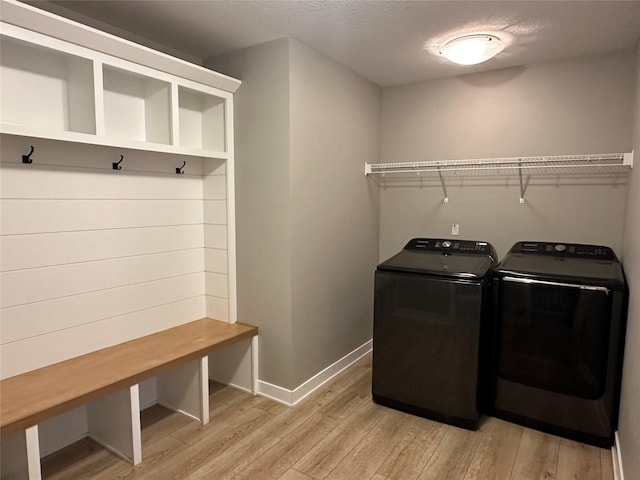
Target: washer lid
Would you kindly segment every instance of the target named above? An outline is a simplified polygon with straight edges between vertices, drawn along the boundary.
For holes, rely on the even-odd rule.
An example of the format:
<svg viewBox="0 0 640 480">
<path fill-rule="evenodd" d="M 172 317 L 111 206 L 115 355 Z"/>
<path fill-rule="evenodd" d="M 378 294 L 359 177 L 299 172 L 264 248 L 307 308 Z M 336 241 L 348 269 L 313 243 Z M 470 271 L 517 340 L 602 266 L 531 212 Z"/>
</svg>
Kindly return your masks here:
<svg viewBox="0 0 640 480">
<path fill-rule="evenodd" d="M 511 275 L 526 278 L 532 278 L 583 283 L 595 283 L 613 287 L 623 287 L 625 283 L 622 268 L 611 248 L 603 246 L 538 242 L 517 242 L 496 268 L 496 272 L 502 275 Z"/>
<path fill-rule="evenodd" d="M 423 239 L 425 238 L 411 239 L 402 251 L 379 265 L 377 269 L 385 271 L 398 271 L 453 278 L 473 280 L 479 280 L 488 275 L 495 262 L 495 252 L 492 246 L 487 242 L 480 242 L 461 240 Z"/>
</svg>

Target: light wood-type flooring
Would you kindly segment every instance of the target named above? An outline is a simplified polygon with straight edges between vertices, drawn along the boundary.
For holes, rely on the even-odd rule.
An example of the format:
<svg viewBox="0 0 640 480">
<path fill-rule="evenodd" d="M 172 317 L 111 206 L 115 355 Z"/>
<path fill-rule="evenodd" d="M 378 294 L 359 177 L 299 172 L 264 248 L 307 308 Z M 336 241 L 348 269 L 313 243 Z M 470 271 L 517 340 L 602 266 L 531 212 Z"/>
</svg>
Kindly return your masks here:
<svg viewBox="0 0 640 480">
<path fill-rule="evenodd" d="M 611 452 L 515 425 L 491 417 L 483 417 L 479 429 L 473 432 L 413 416 L 374 404 L 371 400 L 371 357 L 367 356 L 297 405 L 289 408 L 259 396 L 255 397 L 235 389 L 214 384 L 210 398 L 211 422 L 204 427 L 182 415 L 155 405 L 142 413 L 143 462 L 135 468 L 86 438 L 43 459 L 43 479 L 134 479 L 157 480 L 181 479 L 234 480 L 494 480 L 506 479 L 517 480 L 549 479 L 613 480 Z"/>
</svg>

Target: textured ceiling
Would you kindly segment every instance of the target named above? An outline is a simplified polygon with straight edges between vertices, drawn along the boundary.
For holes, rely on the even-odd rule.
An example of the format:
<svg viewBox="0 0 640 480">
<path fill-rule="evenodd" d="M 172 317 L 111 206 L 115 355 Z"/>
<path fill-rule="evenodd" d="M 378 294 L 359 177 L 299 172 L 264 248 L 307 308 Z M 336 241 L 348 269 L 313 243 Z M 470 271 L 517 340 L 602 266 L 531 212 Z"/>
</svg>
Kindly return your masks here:
<svg viewBox="0 0 640 480">
<path fill-rule="evenodd" d="M 213 1 L 169 0 L 70 1 L 63 0 L 52 2 L 28 2 L 89 23 L 112 32 L 189 59 L 201 60 L 222 53 L 287 36 L 291 36 L 320 51 L 382 86 L 388 86 L 556 59 L 634 49 L 640 37 L 640 1 L 390 1 L 357 0 L 343 1 L 217 0 Z M 455 66 L 437 55 L 436 47 L 452 36 L 473 31 L 493 32 L 510 44 L 495 58 L 481 65 L 465 67 Z"/>
</svg>

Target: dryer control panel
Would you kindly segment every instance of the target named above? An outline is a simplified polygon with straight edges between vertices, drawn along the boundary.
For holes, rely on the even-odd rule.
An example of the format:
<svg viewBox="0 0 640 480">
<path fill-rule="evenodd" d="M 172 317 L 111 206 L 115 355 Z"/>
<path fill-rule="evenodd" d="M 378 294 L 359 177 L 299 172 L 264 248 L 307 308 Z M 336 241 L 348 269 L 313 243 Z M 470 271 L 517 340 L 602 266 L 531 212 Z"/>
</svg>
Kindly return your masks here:
<svg viewBox="0 0 640 480">
<path fill-rule="evenodd" d="M 487 242 L 462 240 L 419 238 L 414 238 L 407 243 L 404 248 L 406 250 L 421 251 L 440 252 L 445 253 L 449 252 L 454 253 L 466 253 L 482 255 L 492 255 L 492 246 Z"/>
<path fill-rule="evenodd" d="M 541 242 L 518 242 L 512 247 L 511 252 L 533 255 L 547 255 L 567 257 L 606 260 L 614 260 L 616 256 L 611 248 L 604 246 L 580 244 Z"/>
</svg>

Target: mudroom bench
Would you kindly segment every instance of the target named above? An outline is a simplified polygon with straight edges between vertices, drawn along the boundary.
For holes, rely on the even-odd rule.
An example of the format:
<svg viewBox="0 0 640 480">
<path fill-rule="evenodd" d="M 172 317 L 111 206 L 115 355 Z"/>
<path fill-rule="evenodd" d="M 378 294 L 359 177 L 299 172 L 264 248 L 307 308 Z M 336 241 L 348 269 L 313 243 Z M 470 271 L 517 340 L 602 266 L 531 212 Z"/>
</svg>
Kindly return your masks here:
<svg viewBox="0 0 640 480">
<path fill-rule="evenodd" d="M 139 382 L 156 376 L 158 403 L 197 419 L 204 425 L 209 422 L 208 369 L 208 354 L 223 347 L 245 340 L 250 340 L 252 389 L 254 394 L 257 380 L 257 342 L 258 328 L 240 323 L 232 324 L 208 318 L 198 320 L 61 362 L 0 381 L 0 430 L 4 441 L 10 438 L 16 455 L 6 458 L 7 451 L 3 449 L 3 479 L 9 468 L 22 478 L 41 479 L 38 423 L 82 405 L 86 405 L 89 436 L 106 447 L 135 465 L 142 461 Z"/>
</svg>

